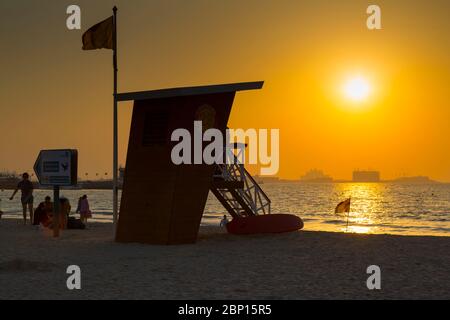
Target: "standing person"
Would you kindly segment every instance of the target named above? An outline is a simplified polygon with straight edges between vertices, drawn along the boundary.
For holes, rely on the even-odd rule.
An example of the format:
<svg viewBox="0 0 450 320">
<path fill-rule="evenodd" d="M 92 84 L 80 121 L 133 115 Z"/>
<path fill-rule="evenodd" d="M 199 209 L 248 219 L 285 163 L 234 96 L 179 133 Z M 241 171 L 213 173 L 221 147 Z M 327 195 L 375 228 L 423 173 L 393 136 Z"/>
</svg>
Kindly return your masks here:
<svg viewBox="0 0 450 320">
<path fill-rule="evenodd" d="M 86 224 L 88 219 L 92 217 L 92 213 L 90 210 L 89 202 L 87 196 L 88 195 L 83 195 L 79 200 L 77 210 L 78 211 L 75 211 L 80 213 L 80 218 L 83 223 Z"/>
<path fill-rule="evenodd" d="M 21 200 L 23 211 L 24 226 L 25 224 L 26 226 L 27 214 L 27 208 L 28 208 L 30 215 L 30 220 L 32 225 L 33 223 L 33 199 L 34 201 L 33 192 L 33 185 L 31 181 L 29 179 L 29 174 L 25 172 L 22 176 L 23 179 L 18 184 L 11 197 L 10 196 L 10 200 L 13 200 L 15 196 L 19 189 L 21 190 Z"/>
<path fill-rule="evenodd" d="M 80 212 L 81 202 L 82 201 L 82 197 L 81 196 L 78 200 L 76 211 L 76 213 L 79 213 Z"/>
</svg>

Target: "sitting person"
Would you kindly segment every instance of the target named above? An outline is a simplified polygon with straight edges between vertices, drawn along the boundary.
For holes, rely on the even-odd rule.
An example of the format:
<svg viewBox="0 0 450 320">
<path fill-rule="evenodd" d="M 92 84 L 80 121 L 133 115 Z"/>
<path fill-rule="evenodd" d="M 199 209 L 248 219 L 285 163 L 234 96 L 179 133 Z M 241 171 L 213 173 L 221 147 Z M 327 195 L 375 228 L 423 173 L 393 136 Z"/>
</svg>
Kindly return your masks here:
<svg viewBox="0 0 450 320">
<path fill-rule="evenodd" d="M 71 210 L 71 208 L 69 200 L 65 198 L 61 198 L 60 201 L 59 227 L 62 231 L 63 230 L 67 228 L 67 223 L 69 214 Z M 41 220 L 41 224 L 45 227 L 52 229 L 53 227 L 53 207 L 52 205 L 52 210 L 48 212 L 47 213 L 47 219 Z"/>
<path fill-rule="evenodd" d="M 33 225 L 39 225 L 42 223 L 46 223 L 49 218 L 49 214 L 51 214 L 53 210 L 53 202 L 51 202 L 51 199 L 48 195 L 46 198 L 45 196 L 45 201 L 40 203 L 34 212 L 34 218 Z"/>
<path fill-rule="evenodd" d="M 41 202 L 34 211 L 34 214 L 33 225 L 40 225 L 43 214 L 44 216 L 43 207 L 43 202 Z"/>
</svg>

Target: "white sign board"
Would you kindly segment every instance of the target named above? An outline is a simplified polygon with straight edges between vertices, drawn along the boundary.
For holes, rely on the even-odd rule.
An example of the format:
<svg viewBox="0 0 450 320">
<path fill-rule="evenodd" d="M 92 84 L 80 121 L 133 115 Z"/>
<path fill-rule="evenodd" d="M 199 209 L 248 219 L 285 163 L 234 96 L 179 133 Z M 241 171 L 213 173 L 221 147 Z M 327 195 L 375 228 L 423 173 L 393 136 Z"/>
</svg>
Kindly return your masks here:
<svg viewBox="0 0 450 320">
<path fill-rule="evenodd" d="M 78 154 L 77 150 L 45 150 L 41 151 L 34 166 L 34 170 L 38 178 L 40 185 L 45 186 L 71 186 L 77 184 L 78 158 Z"/>
</svg>

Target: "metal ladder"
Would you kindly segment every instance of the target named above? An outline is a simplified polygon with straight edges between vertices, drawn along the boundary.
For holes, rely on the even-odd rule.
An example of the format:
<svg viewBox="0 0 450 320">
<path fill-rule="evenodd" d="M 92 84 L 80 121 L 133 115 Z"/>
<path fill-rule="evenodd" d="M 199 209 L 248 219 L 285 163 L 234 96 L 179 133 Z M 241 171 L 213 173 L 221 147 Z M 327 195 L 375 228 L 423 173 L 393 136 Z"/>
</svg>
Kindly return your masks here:
<svg viewBox="0 0 450 320">
<path fill-rule="evenodd" d="M 271 201 L 258 184 L 234 155 L 233 163 L 217 164 L 213 182 L 210 189 L 212 192 L 233 218 L 247 216 L 252 216 L 271 213 Z"/>
</svg>

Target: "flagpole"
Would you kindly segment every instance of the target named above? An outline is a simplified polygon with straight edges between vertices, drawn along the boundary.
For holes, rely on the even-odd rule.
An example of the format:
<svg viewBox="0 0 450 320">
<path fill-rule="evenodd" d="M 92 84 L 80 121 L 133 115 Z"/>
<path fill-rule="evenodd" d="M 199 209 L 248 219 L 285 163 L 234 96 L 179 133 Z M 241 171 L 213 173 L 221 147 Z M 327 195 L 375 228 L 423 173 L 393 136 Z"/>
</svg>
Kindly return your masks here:
<svg viewBox="0 0 450 320">
<path fill-rule="evenodd" d="M 349 220 L 350 210 L 347 214 L 347 221 L 346 230 L 346 234 L 348 232 L 349 222 Z"/>
<path fill-rule="evenodd" d="M 115 225 L 117 223 L 118 213 L 118 118 L 117 83 L 118 68 L 117 65 L 117 12 L 118 10 L 116 6 L 114 6 L 113 11 L 114 20 L 113 33 L 113 57 L 114 79 L 114 90 L 113 97 L 114 95 L 113 116 L 113 219 Z"/>
<path fill-rule="evenodd" d="M 346 234 L 348 231 L 349 223 L 349 219 L 351 207 L 351 197 L 350 199 L 350 205 L 347 215 L 347 219 Z"/>
</svg>

